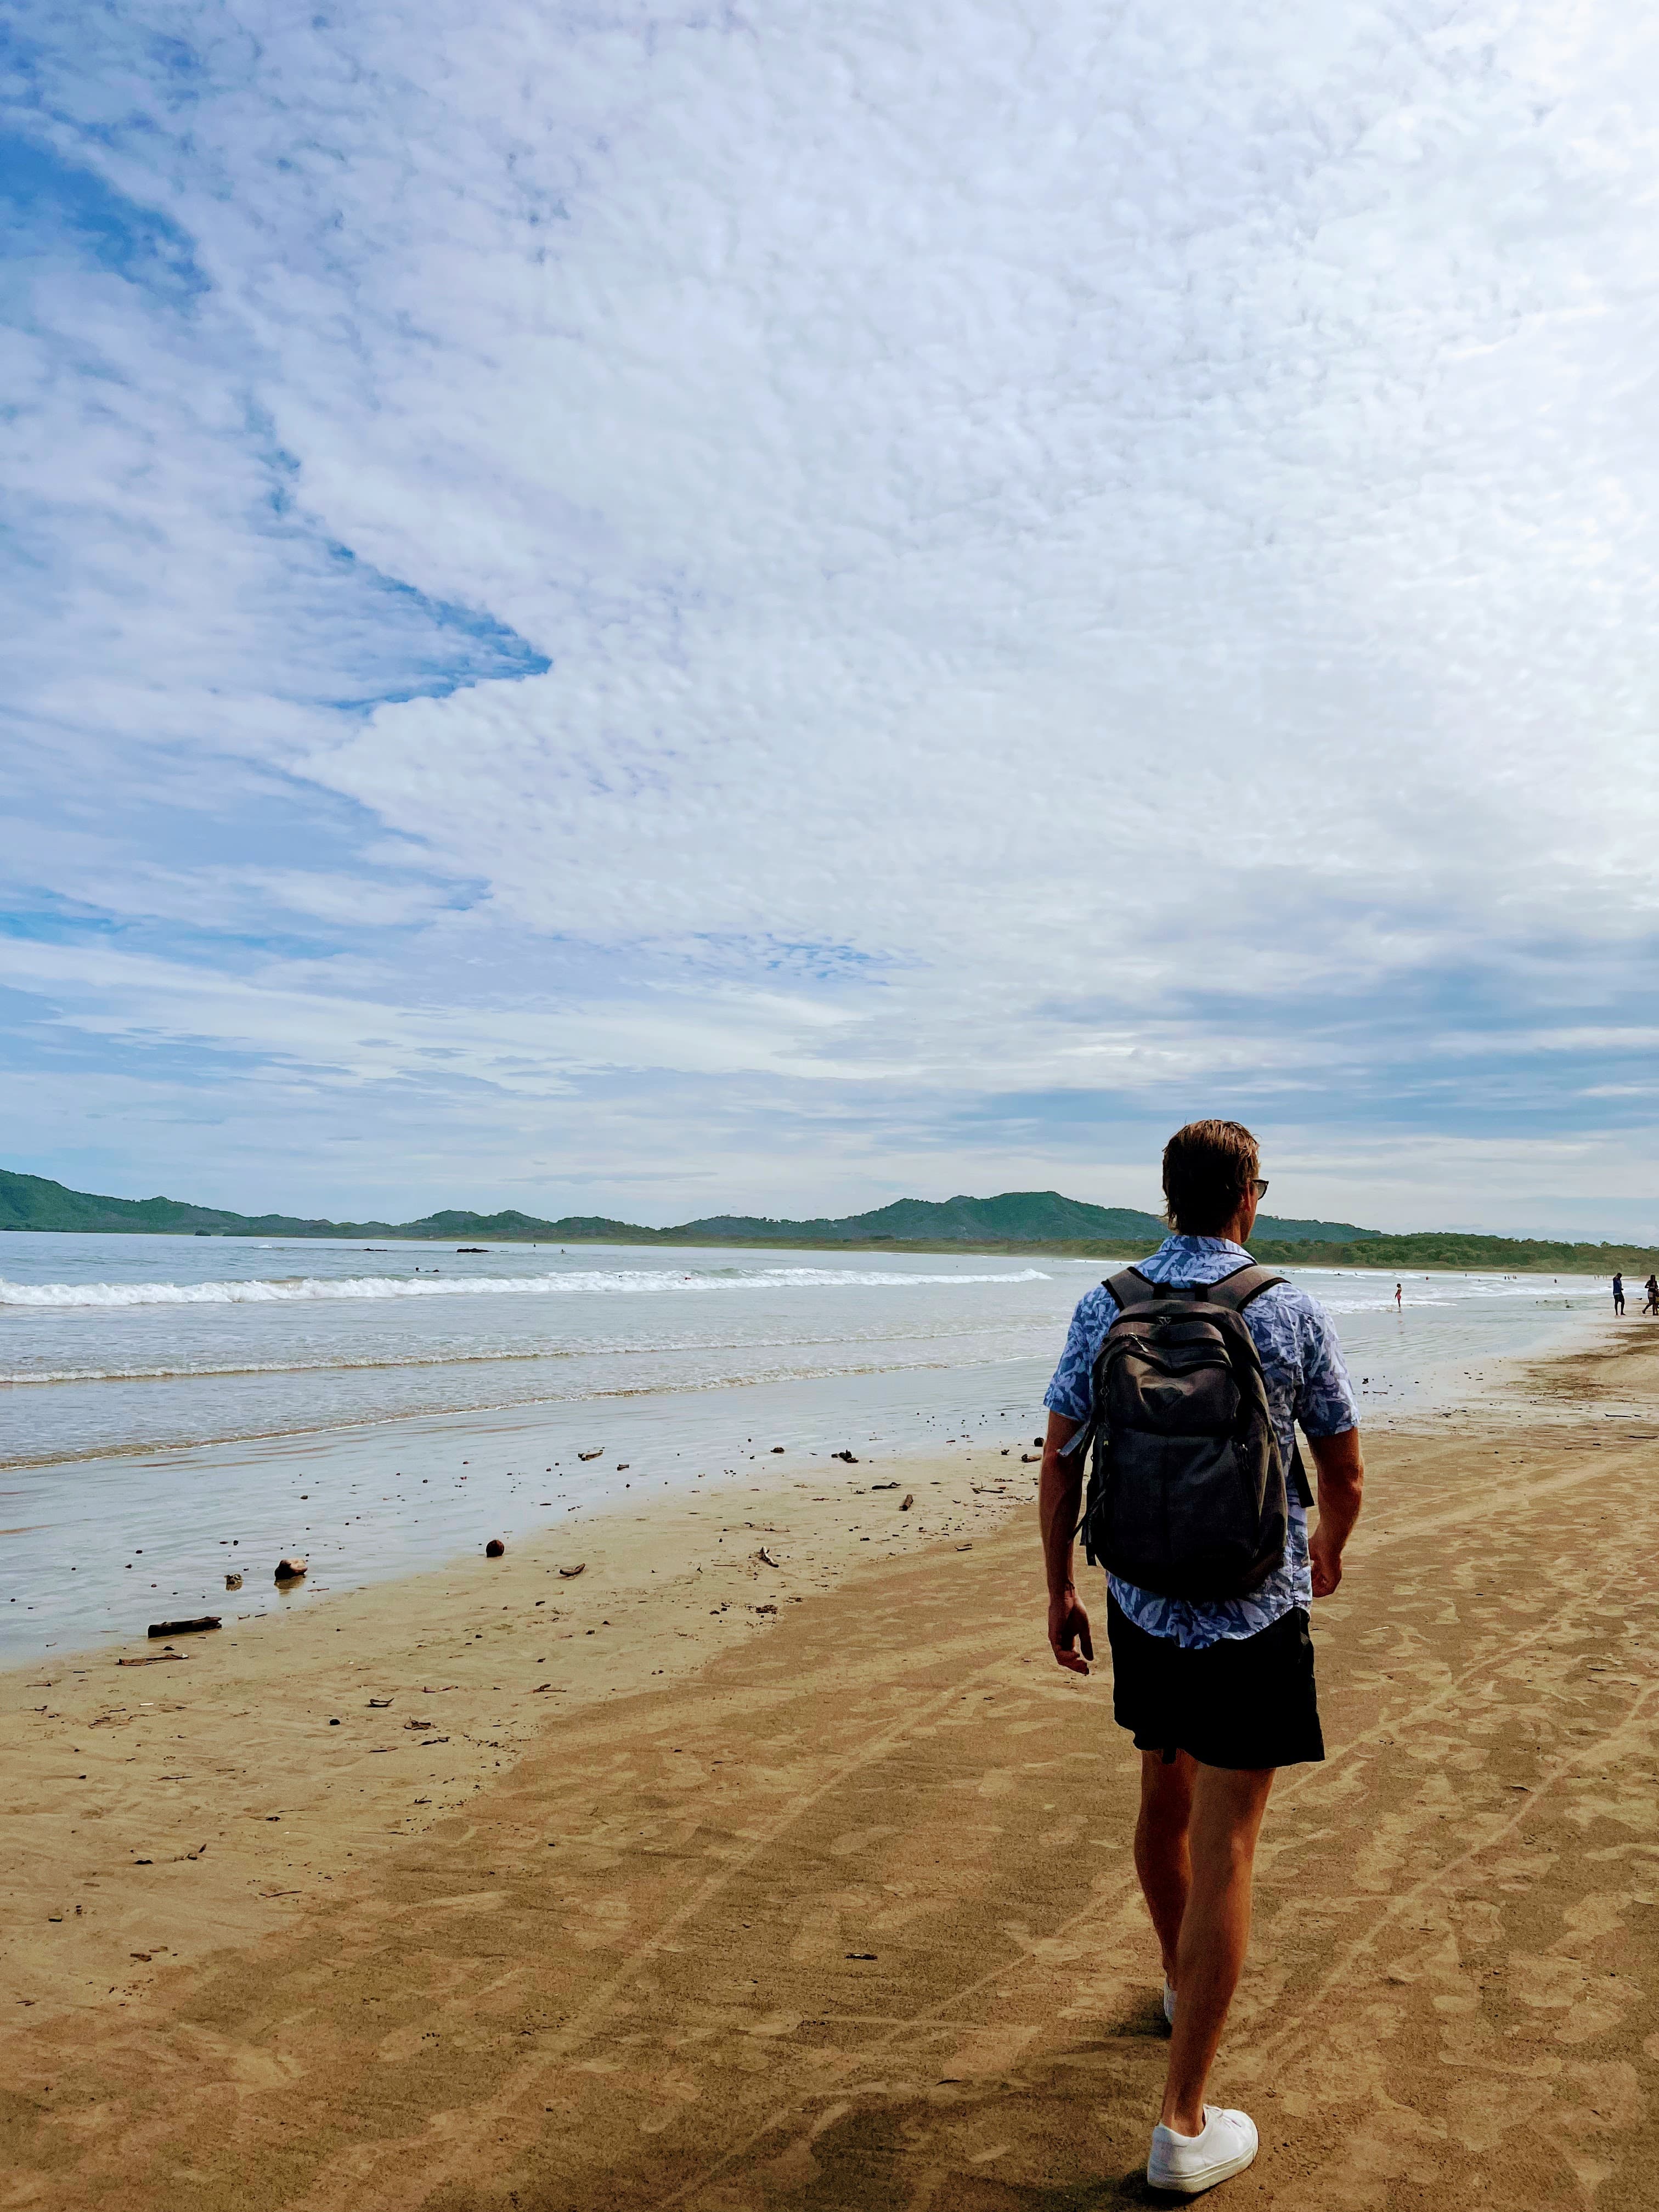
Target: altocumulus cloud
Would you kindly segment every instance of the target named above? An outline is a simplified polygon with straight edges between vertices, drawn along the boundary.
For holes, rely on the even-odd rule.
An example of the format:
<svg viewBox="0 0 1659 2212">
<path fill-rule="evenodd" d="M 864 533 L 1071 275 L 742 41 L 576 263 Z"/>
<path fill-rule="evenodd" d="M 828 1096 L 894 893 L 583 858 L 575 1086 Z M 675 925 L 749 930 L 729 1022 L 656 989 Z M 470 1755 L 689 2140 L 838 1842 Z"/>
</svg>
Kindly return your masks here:
<svg viewBox="0 0 1659 2212">
<path fill-rule="evenodd" d="M 665 1218 L 715 1201 L 795 1208 L 1033 1179 L 1144 1200 L 1152 1137 L 1188 1111 L 1246 1111 L 1269 1136 L 1286 1210 L 1599 1228 L 1650 1218 L 1654 837 L 1655 307 L 1650 278 L 1659 34 L 1630 9 L 1404 5 L 782 4 L 768 9 L 365 7 L 332 15 L 138 2 L 114 14 L 37 9 L 9 65 L 6 571 L 15 639 L 8 965 L 14 1160 L 252 1204 L 579 1203 Z"/>
</svg>

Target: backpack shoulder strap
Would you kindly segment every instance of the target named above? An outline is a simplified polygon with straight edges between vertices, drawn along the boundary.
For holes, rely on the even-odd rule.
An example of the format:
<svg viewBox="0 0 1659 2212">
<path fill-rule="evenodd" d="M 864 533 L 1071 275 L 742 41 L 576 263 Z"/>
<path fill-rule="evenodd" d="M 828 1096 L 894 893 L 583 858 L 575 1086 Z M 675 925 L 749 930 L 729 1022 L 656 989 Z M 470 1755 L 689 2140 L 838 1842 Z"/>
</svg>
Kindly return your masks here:
<svg viewBox="0 0 1659 2212">
<path fill-rule="evenodd" d="M 1152 1302 L 1157 1295 L 1157 1288 L 1135 1268 L 1131 1267 L 1106 1280 L 1103 1285 L 1122 1313 L 1133 1307 Z"/>
<path fill-rule="evenodd" d="M 1208 1302 L 1221 1304 L 1238 1314 L 1263 1291 L 1284 1282 L 1287 1279 L 1261 1266 L 1250 1262 L 1209 1286 L 1203 1295 Z"/>
<path fill-rule="evenodd" d="M 1314 1491 L 1309 1480 L 1300 1450 L 1299 1441 L 1295 1439 L 1293 1431 L 1292 1464 L 1288 1479 L 1289 1486 L 1306 1511 L 1312 1510 L 1316 1503 Z"/>
</svg>

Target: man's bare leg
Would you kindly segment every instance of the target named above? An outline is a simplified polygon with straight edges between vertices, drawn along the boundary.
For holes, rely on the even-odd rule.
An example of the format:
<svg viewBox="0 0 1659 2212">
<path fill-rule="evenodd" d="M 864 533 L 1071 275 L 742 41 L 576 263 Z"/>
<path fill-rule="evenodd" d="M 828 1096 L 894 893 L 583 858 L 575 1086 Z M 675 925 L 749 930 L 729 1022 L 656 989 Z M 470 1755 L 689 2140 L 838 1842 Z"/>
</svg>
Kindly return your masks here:
<svg viewBox="0 0 1659 2212">
<path fill-rule="evenodd" d="M 1205 2087 L 1245 1956 L 1250 1929 L 1254 1850 L 1273 1780 L 1273 1769 L 1234 1771 L 1190 1762 L 1191 1812 L 1186 1835 L 1191 1872 L 1186 1908 L 1181 1922 L 1172 1981 L 1178 1993 L 1160 2124 L 1185 2136 L 1202 2131 Z"/>
<path fill-rule="evenodd" d="M 1177 1948 L 1190 1886 L 1189 1826 L 1196 1762 L 1182 1752 L 1167 1766 L 1160 1753 L 1142 1753 L 1140 1808 L 1134 1838 L 1134 1861 L 1138 1876 L 1160 1946 L 1165 1978 L 1172 1988 L 1176 1986 Z"/>
</svg>

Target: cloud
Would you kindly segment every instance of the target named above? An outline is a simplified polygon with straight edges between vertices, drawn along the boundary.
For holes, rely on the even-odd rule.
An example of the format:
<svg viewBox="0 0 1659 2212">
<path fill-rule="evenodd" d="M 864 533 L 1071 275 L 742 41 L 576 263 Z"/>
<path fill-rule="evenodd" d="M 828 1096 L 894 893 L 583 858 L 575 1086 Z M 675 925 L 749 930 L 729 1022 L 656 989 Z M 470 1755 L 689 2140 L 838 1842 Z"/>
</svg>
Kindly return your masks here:
<svg viewBox="0 0 1659 2212">
<path fill-rule="evenodd" d="M 324 1093 L 283 1170 L 299 1205 L 339 1086 L 401 1085 L 393 1185 L 509 1172 L 526 1095 L 582 1102 L 535 1156 L 550 1190 L 678 1164 L 684 1189 L 804 1208 L 857 1201 L 891 1169 L 945 1183 L 1123 1174 L 1172 1115 L 1233 1103 L 1304 1152 L 1329 1211 L 1413 1210 L 1379 1149 L 1455 1147 L 1460 1210 L 1512 1207 L 1504 1146 L 1564 1144 L 1596 1206 L 1641 1157 L 1659 806 L 1648 616 L 1659 554 L 1646 240 L 1653 195 L 1639 88 L 1659 79 L 1659 34 L 1606 3 L 1535 22 L 1493 6 L 1050 9 L 1030 20 L 977 0 L 860 8 L 534 9 L 509 2 L 479 21 L 386 4 L 338 21 L 174 4 L 42 21 L 19 79 L 12 187 L 26 214 L 11 289 L 21 720 L 40 750 L 13 796 L 41 825 L 22 845 L 15 979 L 52 1036 L 104 1041 L 103 1083 L 148 1051 L 224 1054 L 255 1103 L 305 1067 Z"/>
</svg>

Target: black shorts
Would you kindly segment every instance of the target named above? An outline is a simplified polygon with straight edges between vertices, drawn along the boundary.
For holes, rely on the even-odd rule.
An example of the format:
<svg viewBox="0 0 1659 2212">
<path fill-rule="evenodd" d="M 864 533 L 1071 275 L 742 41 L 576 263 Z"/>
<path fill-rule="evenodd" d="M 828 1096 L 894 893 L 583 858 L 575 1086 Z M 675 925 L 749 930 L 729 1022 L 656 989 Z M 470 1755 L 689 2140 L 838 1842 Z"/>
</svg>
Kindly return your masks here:
<svg viewBox="0 0 1659 2212">
<path fill-rule="evenodd" d="M 1227 1769 L 1265 1769 L 1323 1760 L 1325 1753 L 1316 1703 L 1313 1650 L 1306 1610 L 1294 1609 L 1249 1638 L 1224 1638 L 1201 1650 L 1182 1649 L 1173 1638 L 1153 1637 L 1136 1626 L 1109 1595 L 1108 1630 L 1113 1662 L 1115 1717 L 1141 1751 L 1185 1752 L 1203 1764 Z"/>
</svg>

